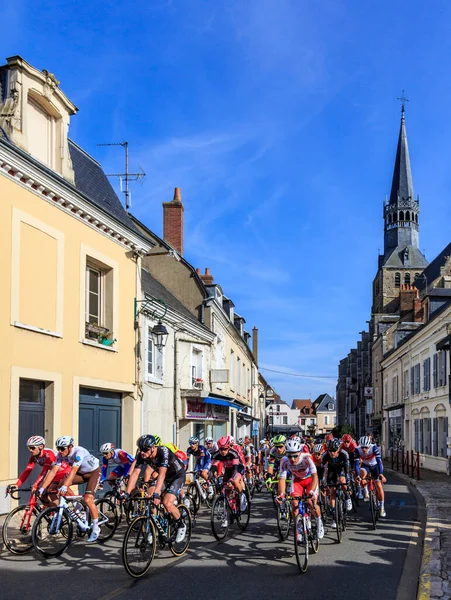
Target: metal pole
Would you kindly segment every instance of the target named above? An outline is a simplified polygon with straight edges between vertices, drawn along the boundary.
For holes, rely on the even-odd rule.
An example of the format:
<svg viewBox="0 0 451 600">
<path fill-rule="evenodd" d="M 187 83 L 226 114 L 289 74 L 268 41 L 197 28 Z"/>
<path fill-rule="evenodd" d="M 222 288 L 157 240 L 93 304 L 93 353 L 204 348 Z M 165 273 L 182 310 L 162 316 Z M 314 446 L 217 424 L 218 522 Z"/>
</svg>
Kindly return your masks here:
<svg viewBox="0 0 451 600">
<path fill-rule="evenodd" d="M 420 467 L 419 456 L 419 452 L 417 452 L 417 461 L 416 470 L 417 472 L 416 477 L 418 481 L 420 478 Z"/>
<path fill-rule="evenodd" d="M 129 206 L 129 178 L 128 171 L 129 173 L 128 165 L 129 161 L 128 150 L 128 142 L 124 142 L 125 148 L 126 158 L 125 189 L 125 205 L 126 211 L 128 214 Z"/>
<path fill-rule="evenodd" d="M 404 475 L 405 471 L 405 465 L 404 448 L 402 448 L 402 472 Z"/>
</svg>

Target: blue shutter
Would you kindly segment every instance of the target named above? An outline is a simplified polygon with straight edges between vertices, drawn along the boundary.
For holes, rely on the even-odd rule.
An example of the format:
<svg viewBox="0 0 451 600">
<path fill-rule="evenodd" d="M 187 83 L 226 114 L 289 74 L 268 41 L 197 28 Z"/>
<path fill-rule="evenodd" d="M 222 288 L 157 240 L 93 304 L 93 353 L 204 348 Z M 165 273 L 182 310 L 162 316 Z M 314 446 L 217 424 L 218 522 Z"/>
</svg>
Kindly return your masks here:
<svg viewBox="0 0 451 600">
<path fill-rule="evenodd" d="M 438 388 L 438 356 L 436 352 L 433 356 L 433 382 L 434 388 Z"/>
<path fill-rule="evenodd" d="M 409 395 L 413 396 L 415 392 L 415 388 L 414 379 L 415 374 L 414 367 L 411 367 L 410 372 L 410 390 L 411 394 Z"/>
</svg>

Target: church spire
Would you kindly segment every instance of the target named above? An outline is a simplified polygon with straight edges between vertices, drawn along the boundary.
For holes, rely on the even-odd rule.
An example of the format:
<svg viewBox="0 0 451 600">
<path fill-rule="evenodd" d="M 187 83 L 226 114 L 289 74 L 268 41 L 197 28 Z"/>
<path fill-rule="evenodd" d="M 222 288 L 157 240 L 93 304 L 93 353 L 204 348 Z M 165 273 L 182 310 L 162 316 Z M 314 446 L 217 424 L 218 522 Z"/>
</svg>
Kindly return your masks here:
<svg viewBox="0 0 451 600">
<path fill-rule="evenodd" d="M 405 118 L 405 102 L 409 100 L 404 96 L 404 90 L 401 98 L 397 98 L 402 101 L 401 120 L 394 171 L 389 202 L 391 205 L 398 204 L 400 200 L 404 199 L 405 201 L 409 199 L 414 200 L 414 194 L 409 154 L 406 131 Z"/>
</svg>

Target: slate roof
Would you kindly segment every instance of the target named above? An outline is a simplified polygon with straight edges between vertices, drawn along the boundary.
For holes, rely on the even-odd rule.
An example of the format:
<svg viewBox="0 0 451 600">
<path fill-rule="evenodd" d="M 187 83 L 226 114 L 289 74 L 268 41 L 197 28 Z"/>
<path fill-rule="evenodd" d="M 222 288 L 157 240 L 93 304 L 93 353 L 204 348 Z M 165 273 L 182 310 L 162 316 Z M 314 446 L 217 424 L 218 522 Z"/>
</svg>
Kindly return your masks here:
<svg viewBox="0 0 451 600">
<path fill-rule="evenodd" d="M 409 153 L 408 148 L 404 114 L 404 111 L 402 115 L 399 135 L 391 190 L 389 204 L 398 204 L 398 197 L 401 198 L 414 200 L 414 193 Z"/>
<path fill-rule="evenodd" d="M 336 408 L 336 400 L 326 393 L 321 395 L 315 400 L 314 405 L 317 413 L 320 411 L 329 411 L 324 406 L 330 402 L 333 402 L 335 406 L 335 410 Z"/>
<path fill-rule="evenodd" d="M 438 254 L 424 270 L 423 273 L 426 277 L 421 277 L 415 280 L 415 285 L 419 290 L 423 290 L 426 285 L 426 279 L 429 287 L 436 279 L 440 277 L 440 268 L 445 265 L 446 261 L 446 257 L 451 256 L 451 242 Z"/>
<path fill-rule="evenodd" d="M 145 269 L 141 269 L 141 287 L 144 294 L 148 294 L 153 297 L 162 299 L 167 305 L 169 307 L 183 315 L 187 319 L 201 327 L 201 324 L 188 309 Z"/>
<path fill-rule="evenodd" d="M 408 246 L 392 248 L 387 251 L 384 257 L 383 266 L 386 267 L 392 267 L 415 268 L 424 269 L 428 264 L 427 260 L 418 248 L 412 245 L 408 245 Z M 408 251 L 408 258 L 405 258 L 405 254 L 406 248 Z"/>
<path fill-rule="evenodd" d="M 76 144 L 72 140 L 68 140 L 69 150 L 75 175 L 75 187 L 92 201 L 96 205 L 130 228 L 137 234 L 138 230 L 127 214 L 124 208 L 112 187 L 100 164 Z"/>
</svg>

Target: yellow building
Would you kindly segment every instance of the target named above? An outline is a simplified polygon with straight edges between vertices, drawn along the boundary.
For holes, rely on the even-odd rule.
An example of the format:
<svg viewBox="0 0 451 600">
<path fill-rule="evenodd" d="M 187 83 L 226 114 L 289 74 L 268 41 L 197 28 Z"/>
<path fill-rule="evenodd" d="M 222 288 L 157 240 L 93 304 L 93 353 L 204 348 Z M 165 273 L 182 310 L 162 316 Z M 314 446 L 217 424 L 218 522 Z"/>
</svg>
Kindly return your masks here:
<svg viewBox="0 0 451 600">
<path fill-rule="evenodd" d="M 27 456 L 26 439 L 33 434 L 44 435 L 50 448 L 58 435 L 69 434 L 79 443 L 97 452 L 99 443 L 112 441 L 131 451 L 139 431 L 139 406 L 135 383 L 138 379 L 135 356 L 134 301 L 141 293 L 138 275 L 141 270 L 141 257 L 151 246 L 132 224 L 98 163 L 67 137 L 70 118 L 78 110 L 59 88 L 59 83 L 51 73 L 35 69 L 19 57 L 11 57 L 0 69 L 0 216 L 2 227 L 0 262 L 2 289 L 0 300 L 0 380 L 2 384 L 0 432 L 0 513 L 9 507 L 3 499 L 5 486 L 14 481 Z"/>
</svg>

